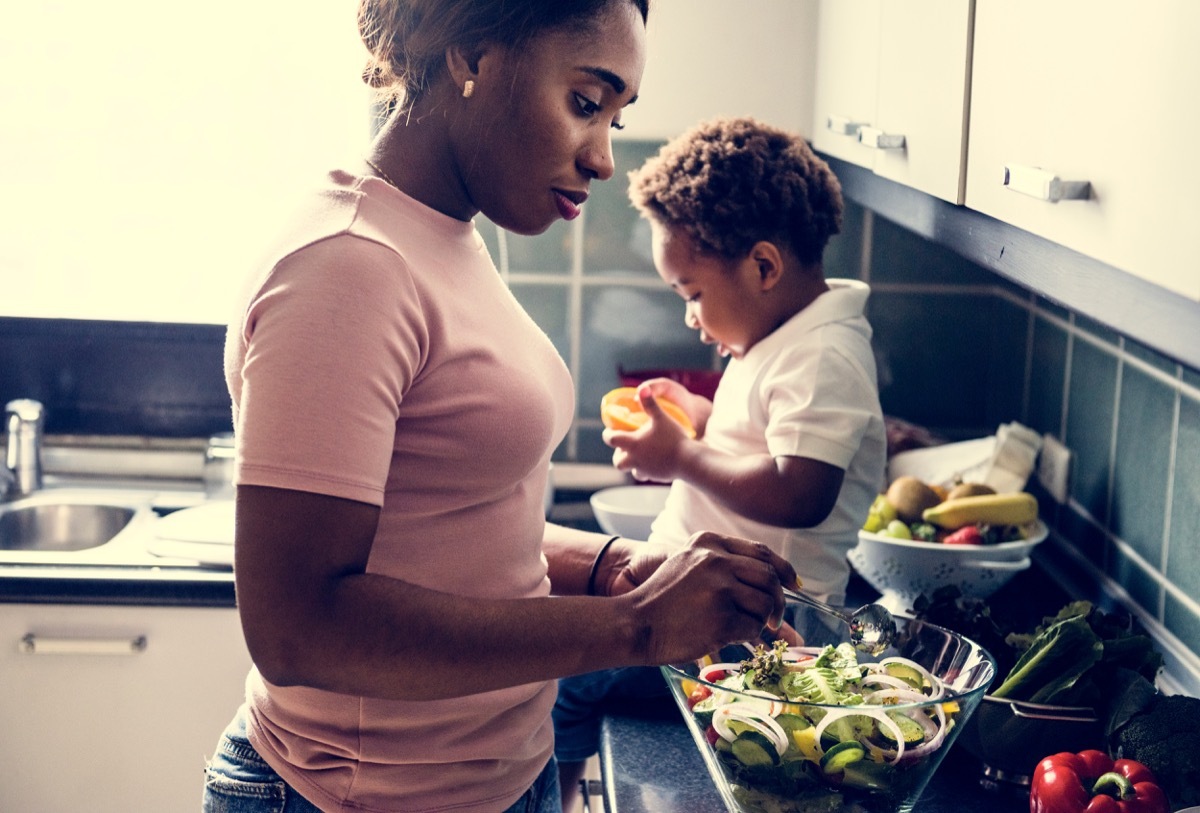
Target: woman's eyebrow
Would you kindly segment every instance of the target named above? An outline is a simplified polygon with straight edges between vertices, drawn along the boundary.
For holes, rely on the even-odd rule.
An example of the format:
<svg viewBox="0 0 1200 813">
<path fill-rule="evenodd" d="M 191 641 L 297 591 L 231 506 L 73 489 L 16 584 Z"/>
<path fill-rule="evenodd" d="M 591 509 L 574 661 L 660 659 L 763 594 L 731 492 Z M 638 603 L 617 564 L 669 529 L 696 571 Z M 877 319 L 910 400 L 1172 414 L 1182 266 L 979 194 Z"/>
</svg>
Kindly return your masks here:
<svg viewBox="0 0 1200 813">
<path fill-rule="evenodd" d="M 599 67 L 584 66 L 579 69 L 584 72 L 592 75 L 610 85 L 617 94 L 623 94 L 627 87 L 626 82 L 619 76 L 613 72 L 607 69 Z M 638 98 L 635 94 L 626 104 L 633 104 Z"/>
</svg>

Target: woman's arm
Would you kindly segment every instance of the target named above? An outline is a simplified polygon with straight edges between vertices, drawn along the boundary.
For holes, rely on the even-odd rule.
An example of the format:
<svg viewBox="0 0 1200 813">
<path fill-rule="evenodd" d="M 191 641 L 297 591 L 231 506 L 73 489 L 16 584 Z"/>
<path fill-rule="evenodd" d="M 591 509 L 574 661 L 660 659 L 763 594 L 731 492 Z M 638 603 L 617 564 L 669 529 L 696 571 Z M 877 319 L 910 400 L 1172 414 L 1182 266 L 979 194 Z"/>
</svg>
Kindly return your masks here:
<svg viewBox="0 0 1200 813">
<path fill-rule="evenodd" d="M 792 567 L 760 544 L 704 533 L 669 558 L 628 592 L 613 598 L 575 596 L 504 600 L 457 596 L 365 571 L 380 509 L 360 502 L 278 488 L 239 486 L 237 497 L 235 573 L 239 610 L 250 654 L 265 679 L 278 685 L 303 685 L 372 697 L 417 700 L 447 698 L 617 666 L 650 665 L 698 657 L 729 642 L 756 637 L 764 625 L 778 623 L 784 605 L 780 583 L 795 584 Z M 557 542 L 547 548 L 552 574 L 575 569 L 586 559 L 588 571 L 602 537 L 592 535 L 587 545 L 575 536 L 571 555 Z M 606 590 L 620 577 L 624 545 L 600 575 Z"/>
</svg>

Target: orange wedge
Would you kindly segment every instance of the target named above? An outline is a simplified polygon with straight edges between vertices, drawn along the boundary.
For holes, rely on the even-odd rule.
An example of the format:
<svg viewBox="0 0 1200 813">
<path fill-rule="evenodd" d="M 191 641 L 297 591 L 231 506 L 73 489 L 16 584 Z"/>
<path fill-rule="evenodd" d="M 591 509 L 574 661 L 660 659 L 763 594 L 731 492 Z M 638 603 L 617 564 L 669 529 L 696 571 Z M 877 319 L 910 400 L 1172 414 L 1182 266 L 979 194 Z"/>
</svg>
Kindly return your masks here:
<svg viewBox="0 0 1200 813">
<path fill-rule="evenodd" d="M 637 396 L 635 387 L 619 387 L 609 392 L 603 397 L 600 410 L 602 421 L 607 428 L 623 431 L 634 431 L 646 423 L 648 419 Z M 695 430 L 683 409 L 676 404 L 662 397 L 657 397 L 656 401 L 666 414 L 683 427 L 689 437 L 695 438 Z"/>
</svg>

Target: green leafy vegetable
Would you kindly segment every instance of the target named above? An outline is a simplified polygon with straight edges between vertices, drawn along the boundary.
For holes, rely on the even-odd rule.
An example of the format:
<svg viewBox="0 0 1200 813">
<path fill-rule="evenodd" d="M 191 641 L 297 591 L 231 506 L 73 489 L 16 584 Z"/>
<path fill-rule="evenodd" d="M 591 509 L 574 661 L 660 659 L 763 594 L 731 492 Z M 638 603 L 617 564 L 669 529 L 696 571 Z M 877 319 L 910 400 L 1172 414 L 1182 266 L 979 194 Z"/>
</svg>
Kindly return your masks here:
<svg viewBox="0 0 1200 813">
<path fill-rule="evenodd" d="M 1055 623 L 1037 636 L 1001 685 L 991 692 L 992 696 L 1017 700 L 1051 704 L 1073 687 L 1076 683 L 1103 656 L 1104 644 L 1082 616 L 1072 616 Z"/>
</svg>

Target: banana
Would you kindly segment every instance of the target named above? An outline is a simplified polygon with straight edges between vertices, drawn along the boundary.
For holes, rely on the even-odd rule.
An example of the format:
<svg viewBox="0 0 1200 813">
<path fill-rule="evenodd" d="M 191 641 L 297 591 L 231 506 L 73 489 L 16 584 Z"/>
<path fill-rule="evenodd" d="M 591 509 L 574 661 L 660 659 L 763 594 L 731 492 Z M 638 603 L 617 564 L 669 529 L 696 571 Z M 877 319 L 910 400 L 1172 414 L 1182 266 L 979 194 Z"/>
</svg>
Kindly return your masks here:
<svg viewBox="0 0 1200 813">
<path fill-rule="evenodd" d="M 1037 520 L 1038 506 L 1036 499 L 1027 492 L 981 495 L 948 499 L 924 511 L 922 517 L 925 521 L 947 529 L 954 529 L 978 523 L 998 525 L 1021 525 Z"/>
</svg>

